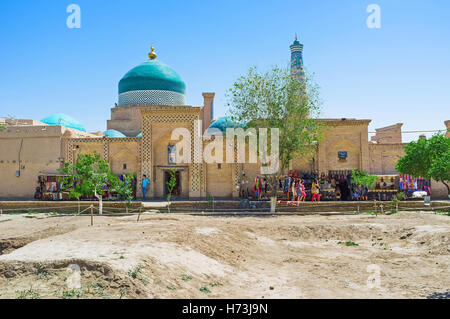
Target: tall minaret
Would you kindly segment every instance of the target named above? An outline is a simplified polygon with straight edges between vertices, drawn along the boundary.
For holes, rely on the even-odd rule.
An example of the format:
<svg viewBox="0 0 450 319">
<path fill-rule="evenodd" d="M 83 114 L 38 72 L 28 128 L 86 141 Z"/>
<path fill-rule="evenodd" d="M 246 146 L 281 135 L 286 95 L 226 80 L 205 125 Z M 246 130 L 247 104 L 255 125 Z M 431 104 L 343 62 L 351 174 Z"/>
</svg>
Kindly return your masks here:
<svg viewBox="0 0 450 319">
<path fill-rule="evenodd" d="M 303 80 L 305 79 L 305 75 L 303 65 L 303 44 L 301 44 L 298 40 L 296 34 L 295 39 L 294 43 L 290 46 L 291 56 L 291 76 L 295 78 Z"/>
</svg>

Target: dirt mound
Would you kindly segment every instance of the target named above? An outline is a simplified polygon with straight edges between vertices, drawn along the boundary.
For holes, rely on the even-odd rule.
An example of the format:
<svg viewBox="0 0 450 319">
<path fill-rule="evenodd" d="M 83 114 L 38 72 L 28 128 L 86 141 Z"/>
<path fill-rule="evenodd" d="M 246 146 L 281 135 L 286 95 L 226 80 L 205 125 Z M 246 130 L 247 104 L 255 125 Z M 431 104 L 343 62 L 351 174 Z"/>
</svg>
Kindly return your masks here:
<svg viewBox="0 0 450 319">
<path fill-rule="evenodd" d="M 450 234 L 447 228 L 439 227 L 435 227 L 428 225 L 424 226 L 418 226 L 414 228 L 409 237 L 411 241 L 417 245 L 428 249 L 428 253 L 434 255 L 448 255 L 450 252 Z"/>
<path fill-rule="evenodd" d="M 23 247 L 28 244 L 37 240 L 43 239 L 62 234 L 75 230 L 77 228 L 73 225 L 65 225 L 67 226 L 49 227 L 43 230 L 34 232 L 29 234 L 18 237 L 10 238 L 0 238 L 0 255 L 8 254 L 17 249 Z"/>
<path fill-rule="evenodd" d="M 317 225 L 284 226 L 277 227 L 274 233 L 284 234 L 292 238 L 303 240 L 349 240 L 368 239 L 371 237 L 385 236 L 390 234 L 383 225 L 364 224 L 362 225 L 355 224 L 334 226 L 335 225 L 328 225 Z"/>
<path fill-rule="evenodd" d="M 449 217 L 429 213 L 401 212 L 393 215 L 372 216 L 366 215 L 342 216 L 281 216 L 266 218 L 253 216 L 234 218 L 181 215 L 143 214 L 138 223 L 135 216 L 106 217 L 95 216 L 94 227 L 90 226 L 90 216 L 38 219 L 19 218 L 0 224 L 0 241 L 4 247 L 3 252 L 14 249 L 11 253 L 0 256 L 0 298 L 250 298 L 425 298 L 437 292 L 444 292 L 450 285 L 446 271 L 449 267 L 450 221 Z M 368 286 L 372 266 L 378 267 L 382 286 L 373 288 Z M 74 276 L 78 271 L 80 285 L 73 288 Z"/>
<path fill-rule="evenodd" d="M 32 298 L 32 296 L 39 298 L 117 298 L 126 298 L 153 297 L 145 293 L 144 283 L 138 280 L 134 280 L 129 274 L 119 272 L 105 263 L 75 259 L 70 260 L 58 261 L 46 263 L 12 262 L 5 262 L 0 264 L 0 287 L 11 287 L 6 290 L 2 289 L 1 293 L 3 298 Z M 77 282 L 77 275 L 79 279 L 79 285 Z"/>
</svg>

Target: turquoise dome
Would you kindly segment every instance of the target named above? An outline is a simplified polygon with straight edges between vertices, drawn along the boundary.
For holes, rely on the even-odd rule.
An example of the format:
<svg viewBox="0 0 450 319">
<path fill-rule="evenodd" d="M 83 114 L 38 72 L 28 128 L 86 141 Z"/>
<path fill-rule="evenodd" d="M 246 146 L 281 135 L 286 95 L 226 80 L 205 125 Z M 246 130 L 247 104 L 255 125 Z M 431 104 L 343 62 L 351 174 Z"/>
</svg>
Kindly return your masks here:
<svg viewBox="0 0 450 319">
<path fill-rule="evenodd" d="M 136 137 L 142 137 L 142 133 L 143 132 L 139 133 Z"/>
<path fill-rule="evenodd" d="M 234 122 L 231 117 L 227 116 L 219 118 L 215 121 L 209 126 L 208 130 L 211 128 L 215 128 L 221 130 L 222 132 L 226 132 L 226 129 L 229 128 L 245 128 L 245 125 Z"/>
<path fill-rule="evenodd" d="M 107 130 L 103 132 L 106 135 L 112 138 L 122 138 L 127 137 L 124 134 L 116 130 L 110 129 L 111 130 Z"/>
<path fill-rule="evenodd" d="M 70 116 L 66 114 L 60 113 L 56 113 L 41 120 L 42 123 L 50 125 L 59 125 L 70 128 L 76 129 L 81 131 L 86 132 L 86 130 L 82 124 L 75 119 Z"/>
<path fill-rule="evenodd" d="M 151 59 L 135 67 L 125 74 L 118 84 L 119 102 L 119 106 L 138 105 L 172 105 L 177 106 L 186 104 L 185 97 L 186 86 L 179 74 L 167 65 L 154 59 Z"/>
<path fill-rule="evenodd" d="M 185 84 L 177 72 L 162 62 L 155 60 L 149 60 L 137 66 L 129 71 L 119 82 L 119 94 L 126 92 L 140 90 L 161 90 L 177 92 L 185 95 Z"/>
</svg>

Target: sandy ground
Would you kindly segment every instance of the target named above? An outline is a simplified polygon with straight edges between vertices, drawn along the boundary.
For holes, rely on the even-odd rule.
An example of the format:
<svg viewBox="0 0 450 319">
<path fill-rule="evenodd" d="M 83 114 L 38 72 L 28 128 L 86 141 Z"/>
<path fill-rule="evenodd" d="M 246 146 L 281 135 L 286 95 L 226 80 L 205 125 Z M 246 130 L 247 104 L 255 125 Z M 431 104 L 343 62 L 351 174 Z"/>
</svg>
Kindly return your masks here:
<svg viewBox="0 0 450 319">
<path fill-rule="evenodd" d="M 63 217 L 29 218 L 22 216 L 1 216 L 0 221 L 0 298 L 253 298 L 425 298 L 430 295 L 447 291 L 450 287 L 450 217 L 423 212 L 402 212 L 387 216 L 360 215 L 348 216 L 215 217 L 160 214 L 151 213 L 142 215 L 139 223 L 135 216 L 117 217 L 94 217 L 95 226 L 90 227 L 90 217 Z"/>
</svg>

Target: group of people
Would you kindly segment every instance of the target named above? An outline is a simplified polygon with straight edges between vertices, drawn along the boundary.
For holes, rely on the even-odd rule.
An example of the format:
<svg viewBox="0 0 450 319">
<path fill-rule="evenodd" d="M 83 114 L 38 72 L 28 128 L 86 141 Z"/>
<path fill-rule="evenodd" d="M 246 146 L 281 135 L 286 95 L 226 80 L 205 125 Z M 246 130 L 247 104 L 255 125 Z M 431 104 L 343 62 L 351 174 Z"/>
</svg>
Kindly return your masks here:
<svg viewBox="0 0 450 319">
<path fill-rule="evenodd" d="M 354 189 L 352 199 L 355 200 L 368 200 L 369 189 L 367 186 L 357 185 L 356 185 Z"/>
<path fill-rule="evenodd" d="M 306 195 L 307 197 L 305 186 L 305 182 L 303 179 L 299 178 L 294 178 L 291 182 L 290 190 L 292 194 L 291 198 L 290 195 L 289 188 L 285 189 L 287 198 L 292 200 L 293 201 L 301 202 L 306 200 Z M 317 180 L 314 180 L 311 185 L 311 201 L 315 201 L 319 202 L 320 200 L 320 188 L 318 184 Z"/>
</svg>

